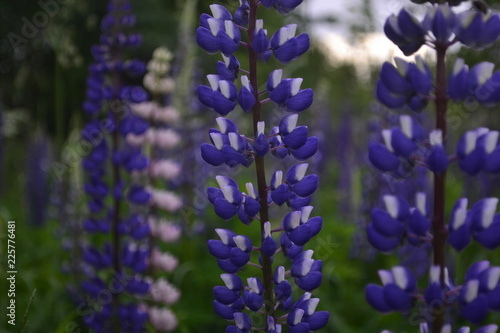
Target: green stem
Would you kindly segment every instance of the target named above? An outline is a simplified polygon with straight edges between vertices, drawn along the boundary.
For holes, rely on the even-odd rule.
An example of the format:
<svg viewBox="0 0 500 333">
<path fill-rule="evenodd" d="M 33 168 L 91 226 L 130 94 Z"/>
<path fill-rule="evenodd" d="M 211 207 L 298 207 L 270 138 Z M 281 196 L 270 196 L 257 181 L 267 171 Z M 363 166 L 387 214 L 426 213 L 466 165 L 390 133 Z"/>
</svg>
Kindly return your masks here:
<svg viewBox="0 0 500 333">
<path fill-rule="evenodd" d="M 434 174 L 434 202 L 433 223 L 432 225 L 434 238 L 432 243 L 433 247 L 433 264 L 440 267 L 440 281 L 441 287 L 444 291 L 445 285 L 445 264 L 446 258 L 445 253 L 445 249 L 447 233 L 445 223 L 445 195 L 446 171 L 440 174 Z M 436 94 L 435 104 L 436 108 L 436 128 L 442 132 L 443 144 L 445 147 L 446 141 L 446 116 L 448 99 L 446 89 L 446 68 L 445 59 L 447 47 L 446 44 L 436 43 L 437 61 L 437 71 Z M 436 333 L 440 333 L 444 324 L 444 311 L 439 311 L 435 316 L 432 327 L 432 332 Z"/>
<path fill-rule="evenodd" d="M 257 133 L 257 125 L 261 118 L 261 105 L 259 101 L 258 91 L 257 68 L 257 55 L 251 46 L 254 36 L 256 26 L 257 0 L 252 0 L 248 2 L 250 7 L 249 16 L 248 43 L 249 69 L 249 80 L 254 92 L 254 96 L 257 101 L 252 109 L 253 121 L 253 127 L 254 133 Z M 260 213 L 261 235 L 263 242 L 264 230 L 264 223 L 269 221 L 268 205 L 267 200 L 267 190 L 265 170 L 265 165 L 263 157 L 255 156 L 255 161 L 257 177 L 258 192 L 261 206 Z M 274 316 L 274 306 L 273 281 L 272 267 L 271 258 L 265 255 L 261 250 L 264 294 L 265 316 Z"/>
</svg>

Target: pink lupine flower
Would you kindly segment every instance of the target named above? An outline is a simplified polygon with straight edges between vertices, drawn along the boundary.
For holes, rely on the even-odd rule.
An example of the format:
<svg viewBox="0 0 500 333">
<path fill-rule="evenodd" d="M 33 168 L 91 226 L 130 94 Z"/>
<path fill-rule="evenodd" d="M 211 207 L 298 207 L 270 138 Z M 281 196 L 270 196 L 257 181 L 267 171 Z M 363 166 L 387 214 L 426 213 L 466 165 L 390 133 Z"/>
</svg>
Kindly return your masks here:
<svg viewBox="0 0 500 333">
<path fill-rule="evenodd" d="M 151 252 L 151 265 L 152 265 L 157 268 L 167 272 L 172 272 L 177 267 L 178 263 L 178 259 L 172 255 L 168 253 L 164 253 L 159 250 L 155 247 Z"/>
<path fill-rule="evenodd" d="M 166 332 L 173 331 L 177 327 L 178 323 L 177 319 L 173 312 L 168 309 L 164 308 L 150 307 L 148 311 L 149 317 L 151 323 L 155 328 L 157 330 L 161 332 Z"/>
</svg>

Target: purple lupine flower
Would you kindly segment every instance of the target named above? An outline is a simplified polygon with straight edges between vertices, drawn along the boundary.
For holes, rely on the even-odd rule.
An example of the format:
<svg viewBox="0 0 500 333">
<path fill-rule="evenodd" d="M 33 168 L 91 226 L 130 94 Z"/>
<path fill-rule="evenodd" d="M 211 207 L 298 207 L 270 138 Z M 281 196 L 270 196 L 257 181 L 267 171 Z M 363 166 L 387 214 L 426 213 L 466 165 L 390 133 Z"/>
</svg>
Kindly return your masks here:
<svg viewBox="0 0 500 333">
<path fill-rule="evenodd" d="M 483 170 L 492 173 L 498 173 L 500 170 L 500 149 L 498 146 L 498 141 L 499 131 L 491 131 L 486 128 L 479 128 L 475 130 L 467 131 L 460 139 L 457 146 L 457 156 L 461 169 L 469 175 L 474 175 Z"/>
<path fill-rule="evenodd" d="M 201 155 L 204 161 L 214 166 L 226 165 L 232 167 L 256 165 L 257 181 L 246 183 L 246 193 L 241 190 L 237 179 L 220 175 L 216 177 L 218 187 L 209 187 L 207 191 L 208 200 L 213 204 L 215 212 L 222 219 L 230 221 L 235 217 L 248 226 L 260 224 L 260 240 L 256 241 L 244 235 L 239 235 L 229 229 L 215 229 L 220 240 L 209 240 L 208 247 L 211 254 L 216 257 L 219 267 L 227 273 L 222 275 L 225 286 L 215 286 L 213 307 L 217 314 L 232 323 L 226 327 L 226 332 L 248 332 L 257 329 L 278 333 L 282 331 L 283 319 L 286 315 L 289 332 L 306 332 L 315 331 L 327 325 L 329 315 L 327 311 L 316 311 L 319 299 L 311 299 L 310 292 L 320 285 L 322 278 L 322 260 L 313 260 L 313 252 L 303 248 L 320 230 L 323 222 L 320 216 L 310 217 L 313 207 L 309 205 L 318 184 L 318 176 L 311 174 L 307 175 L 308 163 L 293 164 L 286 172 L 279 170 L 272 172 L 271 180 L 266 180 L 265 160 L 271 155 L 279 159 L 290 157 L 298 161 L 305 161 L 317 152 L 318 138 L 309 136 L 307 126 L 297 126 L 298 113 L 305 111 L 313 103 L 313 90 L 301 88 L 303 78 L 282 78 L 282 68 L 268 74 L 266 90 L 260 92 L 256 70 L 248 71 L 245 67 L 256 69 L 259 61 L 264 62 L 273 56 L 283 64 L 296 60 L 309 49 L 310 43 L 308 34 L 296 34 L 297 24 L 288 24 L 272 34 L 264 28 L 264 22 L 255 15 L 258 6 L 273 7 L 280 13 L 287 14 L 303 1 L 272 1 L 242 0 L 233 15 L 221 5 L 211 5 L 212 16 L 202 13 L 197 31 L 197 43 L 210 54 L 221 52 L 224 59 L 216 64 L 217 74 L 207 75 L 209 86 L 198 86 L 198 95 L 200 102 L 220 115 L 217 119 L 218 129 L 211 129 L 209 133 L 211 144 L 201 144 Z M 268 129 L 260 114 L 265 102 L 273 102 L 288 114 Z M 239 109 L 238 104 L 245 114 L 251 115 L 253 127 L 252 136 L 243 135 L 234 121 L 224 118 Z M 269 215 L 269 205 L 283 206 L 285 204 L 292 209 L 278 226 Z M 249 276 L 246 288 L 237 274 L 247 265 L 259 267 L 263 276 Z M 248 65 L 235 57 L 239 44 L 248 50 Z M 292 280 L 306 293 L 295 301 L 292 294 Z M 273 268 L 274 257 L 282 252 L 289 262 Z M 275 233 L 281 233 L 280 250 Z M 261 326 L 254 316 L 262 316 Z M 240 36 L 239 28 L 248 36 Z M 246 74 L 239 77 L 239 70 Z M 288 264 L 289 274 L 284 267 Z"/>
<path fill-rule="evenodd" d="M 381 286 L 370 284 L 366 287 L 365 293 L 367 301 L 377 310 L 383 313 L 394 311 L 405 311 L 410 309 L 412 301 L 413 293 L 416 288 L 416 281 L 411 272 L 407 268 L 400 266 L 395 266 L 391 271 L 383 270 L 379 270 L 379 275 L 383 285 Z"/>
<path fill-rule="evenodd" d="M 459 301 L 461 309 L 461 314 L 468 320 L 473 323 L 477 324 L 483 321 L 487 317 L 488 309 L 495 310 L 499 310 L 499 304 L 498 300 L 500 289 L 499 281 L 500 277 L 500 267 L 490 266 L 489 261 L 481 261 L 471 266 L 467 272 L 462 292 L 459 297 Z"/>
<path fill-rule="evenodd" d="M 404 54 L 408 56 L 418 51 L 425 41 L 425 32 L 420 22 L 403 8 L 397 15 L 393 14 L 387 20 L 384 26 L 384 31 L 387 37 L 399 47 Z"/>
<path fill-rule="evenodd" d="M 400 245 L 401 240 L 405 233 L 405 223 L 410 215 L 410 211 L 408 203 L 404 200 L 396 196 L 386 195 L 382 198 L 386 209 L 375 208 L 372 212 L 371 219 L 372 223 L 367 228 L 368 241 L 376 248 L 380 251 L 385 252 L 390 252 Z"/>
<path fill-rule="evenodd" d="M 475 324 L 482 322 L 495 307 L 489 307 L 489 294 L 498 287 L 498 268 L 489 268 L 489 263 L 481 262 L 473 265 L 467 274 L 463 285 L 456 287 L 447 272 L 446 247 L 448 243 L 458 251 L 463 250 L 473 239 L 489 250 L 497 248 L 500 244 L 497 230 L 499 226 L 496 211 L 498 198 L 486 198 L 477 202 L 468 210 L 468 198 L 460 198 L 452 210 L 449 225 L 445 225 L 446 203 L 446 174 L 451 162 L 457 161 L 461 170 L 470 175 L 475 175 L 483 171 L 493 173 L 500 171 L 497 154 L 498 132 L 483 127 L 466 132 L 459 140 L 455 156 L 449 157 L 446 149 L 447 131 L 446 117 L 448 100 L 459 102 L 470 98 L 482 105 L 489 106 L 499 103 L 497 82 L 499 74 L 491 63 L 483 62 L 469 68 L 461 58 L 457 60 L 446 81 L 446 54 L 449 47 L 458 42 L 476 49 L 486 47 L 500 38 L 500 17 L 489 10 L 481 11 L 473 10 L 457 13 L 450 7 L 458 2 L 448 1 L 444 4 L 435 4 L 427 8 L 422 22 L 403 9 L 387 20 L 384 29 L 387 36 L 407 55 L 413 54 L 425 44 L 435 50 L 437 61 L 435 85 L 429 68 L 421 58 L 412 64 L 396 59 L 397 67 L 387 63 L 382 66 L 375 96 L 387 107 L 398 110 L 407 105 L 411 111 L 421 112 L 430 100 L 434 101 L 436 109 L 436 128 L 429 131 L 428 139 L 423 135 L 415 139 L 407 129 L 414 127 L 409 125 L 382 131 L 383 144 L 375 142 L 370 145 L 369 158 L 373 165 L 391 177 L 406 178 L 411 174 L 416 165 L 428 168 L 434 175 L 433 204 L 426 203 L 428 195 L 421 193 L 417 195 L 415 208 L 411 208 L 408 220 L 398 219 L 399 204 L 386 205 L 386 211 L 375 209 L 372 214 L 372 222 L 367 228 L 368 237 L 373 246 L 384 252 L 390 252 L 407 240 L 413 247 L 425 242 L 432 244 L 433 265 L 430 270 L 430 282 L 423 296 L 414 289 L 411 295 L 404 295 L 404 287 L 395 288 L 393 282 L 397 274 L 383 273 L 384 287 L 369 285 L 366 290 L 367 301 L 376 309 L 382 312 L 410 310 L 413 304 L 425 299 L 425 308 L 432 310 L 437 302 L 444 304 L 443 310 L 429 318 L 426 324 L 421 325 L 421 331 L 426 333 L 431 325 L 433 332 L 451 332 L 452 324 L 445 324 L 445 318 L 449 317 L 454 303 L 459 303 L 461 317 Z M 496 325 L 489 325 L 477 331 L 497 331 Z M 467 332 L 469 328 L 462 328 L 458 332 Z"/>
<path fill-rule="evenodd" d="M 147 129 L 147 123 L 129 112 L 131 103 L 142 103 L 147 97 L 145 90 L 140 87 L 124 85 L 120 76 L 138 77 L 144 73 L 145 65 L 138 60 L 122 60 L 120 51 L 125 48 L 134 48 L 141 44 L 141 36 L 123 32 L 134 25 L 135 17 L 131 12 L 130 3 L 125 0 L 111 0 L 108 5 L 108 11 L 101 23 L 102 33 L 99 44 L 92 47 L 94 62 L 89 68 L 90 75 L 87 81 L 87 98 L 82 107 L 91 119 L 82 132 L 83 139 L 92 145 L 93 149 L 83 160 L 83 166 L 87 176 L 84 188 L 88 198 L 89 217 L 84 220 L 83 228 L 92 233 L 111 233 L 110 240 L 101 247 L 95 247 L 90 244 L 84 249 L 83 258 L 89 267 L 89 282 L 83 282 L 83 286 L 90 294 L 89 302 L 96 302 L 97 292 L 111 288 L 117 283 L 116 276 L 123 280 L 124 286 L 121 292 L 112 293 L 112 301 L 103 305 L 93 316 L 86 316 L 84 320 L 88 327 L 99 333 L 109 326 L 114 331 L 141 332 L 148 318 L 147 311 L 135 304 L 133 295 L 144 295 L 149 289 L 149 285 L 141 276 L 147 267 L 146 262 L 149 251 L 140 243 L 148 236 L 148 232 L 138 229 L 136 218 L 120 215 L 126 211 L 121 208 L 126 199 L 135 204 L 145 204 L 150 200 L 150 196 L 141 185 L 135 184 L 127 189 L 124 174 L 142 170 L 149 164 L 139 148 L 126 144 L 126 135 L 142 135 Z M 120 297 L 120 293 L 132 295 L 126 302 Z M 125 117 L 119 116 L 116 109 L 125 110 Z M 115 277 L 110 279 L 110 268 Z"/>
<path fill-rule="evenodd" d="M 454 33 L 459 41 L 463 44 L 472 48 L 478 49 L 486 47 L 497 41 L 500 36 L 500 17 L 498 14 L 490 12 L 485 13 L 474 10 L 464 11 L 457 16 L 457 21 Z"/>
<path fill-rule="evenodd" d="M 395 58 L 397 68 L 388 62 L 383 64 L 380 74 L 380 80 L 378 81 L 376 91 L 378 99 L 385 105 L 390 108 L 399 108 L 406 105 L 413 111 L 420 111 L 425 108 L 429 99 L 429 95 L 432 89 L 432 82 L 433 78 L 429 68 L 420 56 L 416 56 L 416 63 L 409 63 L 400 58 Z"/>
<path fill-rule="evenodd" d="M 430 133 L 430 137 L 429 142 L 431 146 L 431 151 L 427 157 L 427 163 L 429 170 L 436 174 L 443 173 L 447 168 L 449 164 L 449 160 L 443 145 L 442 130 L 435 130 Z"/>
<path fill-rule="evenodd" d="M 267 84 L 267 88 L 269 92 L 269 98 L 279 106 L 289 112 L 296 113 L 303 111 L 311 106 L 313 99 L 313 92 L 310 88 L 302 90 L 300 89 L 303 78 L 282 79 L 282 70 L 280 69 L 272 72 L 269 77 Z"/>
<path fill-rule="evenodd" d="M 268 8 L 274 7 L 272 8 L 274 8 L 280 13 L 284 15 L 288 14 L 301 4 L 303 0 L 292 0 L 288 1 L 276 0 L 264 0 L 260 2 L 262 3 L 262 5 Z"/>
<path fill-rule="evenodd" d="M 229 56 L 237 50 L 241 38 L 240 33 L 236 25 L 232 20 L 232 15 L 223 5 L 214 4 L 210 6 L 213 16 L 202 14 L 200 18 L 200 26 L 196 32 L 196 41 L 202 48 L 210 54 L 214 54 L 220 51 L 224 56 Z"/>
<path fill-rule="evenodd" d="M 422 129 L 418 122 L 408 115 L 403 115 L 399 117 L 400 127 L 395 127 L 390 130 L 383 130 L 381 134 L 384 144 L 374 142 L 370 144 L 368 157 L 371 163 L 383 172 L 387 172 L 398 178 L 406 176 L 404 174 L 414 169 L 417 161 L 421 161 L 428 153 L 428 148 L 425 147 L 424 134 Z"/>
<path fill-rule="evenodd" d="M 271 38 L 269 42 L 274 55 L 284 66 L 289 62 L 296 59 L 305 53 L 309 48 L 310 44 L 308 35 L 304 33 L 295 37 L 295 34 L 297 26 L 296 24 L 289 24 L 279 29 Z M 258 53 L 261 53 L 257 50 Z"/>
</svg>

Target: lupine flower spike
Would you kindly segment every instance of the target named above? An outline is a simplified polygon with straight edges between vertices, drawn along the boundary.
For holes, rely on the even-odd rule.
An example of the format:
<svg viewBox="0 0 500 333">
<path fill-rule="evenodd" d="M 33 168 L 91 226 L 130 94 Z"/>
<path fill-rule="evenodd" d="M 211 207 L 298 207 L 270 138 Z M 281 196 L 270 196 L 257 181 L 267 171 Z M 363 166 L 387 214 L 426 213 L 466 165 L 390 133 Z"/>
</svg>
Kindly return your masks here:
<svg viewBox="0 0 500 333">
<path fill-rule="evenodd" d="M 196 35 L 197 43 L 210 54 L 221 53 L 222 59 L 216 66 L 217 74 L 207 75 L 207 85 L 198 86 L 199 101 L 219 114 L 216 128 L 209 131 L 210 143 L 201 144 L 201 155 L 206 162 L 214 166 L 225 165 L 232 168 L 256 166 L 257 179 L 242 186 L 237 180 L 224 176 L 216 176 L 218 187 L 209 187 L 207 195 L 220 219 L 231 221 L 237 218 L 244 224 L 257 227 L 261 234 L 259 240 L 231 231 L 230 224 L 216 230 L 219 239 L 208 240 L 208 249 L 224 272 L 221 276 L 224 285 L 213 287 L 214 310 L 221 317 L 232 322 L 226 327 L 226 332 L 250 332 L 256 330 L 278 333 L 287 325 L 289 332 L 309 332 L 318 330 L 327 324 L 329 316 L 327 311 L 317 311 L 319 300 L 310 294 L 320 285 L 322 278 L 322 261 L 313 259 L 314 251 L 304 249 L 309 240 L 321 230 L 323 219 L 313 215 L 310 203 L 318 184 L 318 176 L 307 173 L 309 163 L 298 163 L 285 170 L 273 171 L 270 180 L 266 179 L 265 163 L 271 155 L 278 159 L 290 158 L 303 162 L 315 154 L 318 144 L 317 137 L 309 136 L 307 126 L 297 126 L 298 113 L 305 111 L 313 102 L 313 90 L 301 88 L 303 79 L 299 78 L 283 78 L 282 68 L 269 72 L 265 91 L 259 91 L 260 84 L 257 80 L 257 61 L 265 62 L 273 56 L 284 65 L 301 57 L 310 48 L 309 35 L 297 33 L 298 26 L 290 23 L 271 34 L 265 27 L 263 20 L 257 18 L 258 7 L 275 8 L 279 14 L 288 14 L 303 1 L 274 1 L 240 0 L 240 5 L 233 14 L 221 5 L 210 5 L 211 15 L 202 13 Z M 254 127 L 251 135 L 242 135 L 236 123 L 226 117 L 240 107 Z M 279 123 L 269 124 L 264 121 L 263 104 L 268 101 L 274 102 L 285 114 Z M 269 205 L 286 206 L 292 210 L 281 221 L 269 215 Z M 248 60 L 237 59 L 235 53 L 240 46 L 248 50 Z M 258 273 L 248 270 L 250 276 L 243 279 L 237 274 L 246 266 L 252 266 Z M 286 265 L 273 265 L 275 256 L 280 254 L 289 259 Z M 292 293 L 293 283 L 305 293 L 297 299 Z M 240 70 L 246 74 L 239 76 Z M 255 316 L 262 316 L 258 321 Z"/>
<path fill-rule="evenodd" d="M 172 273 L 178 265 L 178 259 L 170 253 L 162 251 L 163 244 L 171 244 L 177 241 L 181 235 L 181 226 L 171 219 L 180 208 L 183 202 L 174 192 L 164 189 L 164 185 L 177 178 L 181 171 L 181 165 L 170 158 L 181 140 L 174 128 L 180 117 L 179 112 L 172 107 L 163 103 L 172 92 L 175 86 L 174 81 L 169 75 L 171 61 L 173 56 L 168 49 L 161 47 L 155 50 L 152 58 L 147 65 L 147 72 L 144 78 L 144 85 L 151 94 L 153 100 L 131 105 L 132 112 L 148 124 L 148 130 L 141 135 L 129 134 L 126 139 L 130 145 L 144 148 L 148 150 L 149 164 L 147 169 L 134 175 L 134 181 L 138 184 L 145 183 L 150 186 L 145 190 L 150 194 L 149 210 L 146 214 L 136 215 L 134 225 L 137 233 L 149 233 L 149 258 L 148 281 L 150 285 L 149 294 L 155 304 L 147 307 L 150 324 L 157 330 L 163 332 L 173 331 L 177 326 L 177 318 L 169 307 L 176 303 L 180 296 L 180 291 L 164 278 L 165 273 Z M 159 278 L 157 273 L 162 274 Z"/>
<path fill-rule="evenodd" d="M 91 153 L 84 158 L 83 165 L 86 175 L 85 191 L 89 198 L 88 205 L 89 214 L 83 223 L 84 229 L 90 234 L 110 234 L 103 244 L 88 245 L 84 250 L 83 257 L 87 265 L 88 278 L 83 283 L 83 288 L 88 295 L 89 307 L 97 310 L 84 316 L 83 320 L 90 329 L 96 332 L 143 332 L 149 313 L 137 302 L 136 295 L 143 297 L 150 291 L 150 285 L 142 276 L 147 267 L 149 252 L 145 242 L 149 234 L 147 225 L 143 223 L 126 209 L 127 204 L 142 205 L 151 201 L 151 194 L 142 186 L 138 184 L 130 185 L 130 174 L 143 171 L 148 165 L 148 160 L 143 154 L 140 146 L 134 146 L 127 143 L 127 136 L 143 134 L 148 128 L 147 123 L 130 112 L 130 104 L 144 102 L 147 98 L 147 92 L 139 86 L 129 86 L 124 84 L 122 78 L 126 76 L 138 77 L 144 73 L 145 66 L 140 60 L 123 60 L 121 50 L 125 48 L 135 48 L 141 44 L 141 36 L 123 32 L 135 23 L 135 17 L 132 13 L 129 0 L 111 0 L 108 5 L 108 11 L 101 23 L 102 34 L 100 44 L 92 47 L 92 53 L 95 62 L 89 66 L 90 75 L 87 81 L 87 99 L 82 107 L 91 119 L 82 132 L 82 136 L 92 147 Z M 111 299 L 104 304 L 100 298 L 103 290 L 113 290 Z"/>
<path fill-rule="evenodd" d="M 497 311 L 498 286 L 500 271 L 485 261 L 472 265 L 464 278 L 448 276 L 446 250 L 448 244 L 458 251 L 462 251 L 474 240 L 489 250 L 500 247 L 500 216 L 496 213 L 498 198 L 486 198 L 475 203 L 468 209 L 468 198 L 459 199 L 451 211 L 449 225 L 445 220 L 445 187 L 447 170 L 455 160 L 463 172 L 473 176 L 481 172 L 498 173 L 500 168 L 497 130 L 485 128 L 471 129 L 460 137 L 455 156 L 448 156 L 446 119 L 448 100 L 459 102 L 471 99 L 484 106 L 496 105 L 500 100 L 497 82 L 500 72 L 495 72 L 493 63 L 483 62 L 469 68 L 462 59 L 457 59 L 447 79 L 445 57 L 449 47 L 457 42 L 475 49 L 487 47 L 500 38 L 500 16 L 492 11 L 467 10 L 459 13 L 452 7 L 461 1 L 441 1 L 428 7 L 421 21 L 404 9 L 387 19 L 384 30 L 388 38 L 398 46 L 406 56 L 413 54 L 426 44 L 435 50 L 437 61 L 435 78 L 424 60 L 416 55 L 414 63 L 396 58 L 394 64 L 387 62 L 382 67 L 376 89 L 376 96 L 386 107 L 404 112 L 422 112 L 430 101 L 434 101 L 436 109 L 436 124 L 434 129 L 425 132 L 410 114 L 400 115 L 400 126 L 382 131 L 379 142 L 370 143 L 369 160 L 379 170 L 401 180 L 407 177 L 418 166 L 427 168 L 434 176 L 434 194 L 418 193 L 413 206 L 402 198 L 392 195 L 384 196 L 381 207 L 373 210 L 367 233 L 369 242 L 381 252 L 390 253 L 405 242 L 418 247 L 424 242 L 432 244 L 433 255 L 428 287 L 422 295 L 415 288 L 415 280 L 408 269 L 398 266 L 389 271 L 379 271 L 383 286 L 371 284 L 366 287 L 366 300 L 377 310 L 384 313 L 393 311 L 406 312 L 416 305 L 423 307 L 431 314 L 422 319 L 421 332 L 452 332 L 452 319 L 457 315 L 477 325 L 486 321 L 489 311 Z M 480 328 L 474 332 L 498 332 L 496 324 Z M 472 332 L 467 326 L 457 332 Z M 458 305 L 459 310 L 453 315 L 454 305 Z M 436 304 L 442 304 L 443 309 L 436 310 Z M 428 196 L 433 202 L 427 202 Z"/>
</svg>

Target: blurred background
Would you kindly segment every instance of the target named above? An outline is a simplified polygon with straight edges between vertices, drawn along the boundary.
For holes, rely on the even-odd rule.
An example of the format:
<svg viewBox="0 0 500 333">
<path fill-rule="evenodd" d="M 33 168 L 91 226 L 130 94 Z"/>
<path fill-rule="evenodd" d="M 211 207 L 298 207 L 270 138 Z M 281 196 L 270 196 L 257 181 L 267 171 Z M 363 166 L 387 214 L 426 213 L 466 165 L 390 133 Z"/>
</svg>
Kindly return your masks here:
<svg viewBox="0 0 500 333">
<path fill-rule="evenodd" d="M 86 117 L 82 110 L 88 66 L 92 62 L 90 47 L 99 40 L 99 23 L 106 10 L 106 1 L 60 0 L 58 8 L 39 21 L 44 1 L 0 0 L 0 188 L 1 254 L 5 251 L 6 220 L 16 220 L 17 287 L 16 292 L 18 326 L 13 331 L 2 314 L 0 331 L 25 332 L 86 332 L 69 292 L 78 286 L 70 268 L 72 263 L 81 259 L 75 250 L 75 243 L 86 242 L 79 226 L 86 210 L 80 155 L 76 149 Z M 304 77 L 303 87 L 313 88 L 315 96 L 314 106 L 300 118 L 320 140 L 319 154 L 309 164 L 320 177 L 320 187 L 314 197 L 315 214 L 324 217 L 323 232 L 308 245 L 315 251 L 315 258 L 324 260 L 324 283 L 314 294 L 322 299 L 318 309 L 331 311 L 331 320 L 324 332 L 379 332 L 384 329 L 400 332 L 415 332 L 419 329 L 411 319 L 400 314 L 380 315 L 364 301 L 364 288 L 367 283 L 379 283 L 377 271 L 403 262 L 422 278 L 427 275 L 429 249 L 423 245 L 417 252 L 402 246 L 397 255 L 387 256 L 376 253 L 366 241 L 364 231 L 372 207 L 378 203 L 382 194 L 396 192 L 411 198 L 416 191 L 428 189 L 431 184 L 425 173 L 419 172 L 403 182 L 386 179 L 367 162 L 367 146 L 371 140 L 378 140 L 381 129 L 394 125 L 395 115 L 377 104 L 373 91 L 381 63 L 403 55 L 383 36 L 382 28 L 386 17 L 409 5 L 417 17 L 422 11 L 407 0 L 305 0 L 299 10 L 283 18 L 263 9 L 260 13 L 268 30 L 272 33 L 287 22 L 299 23 L 298 32 L 308 32 L 313 40 L 310 52 L 285 68 L 287 77 Z M 208 140 L 208 129 L 214 125 L 215 114 L 198 103 L 195 93 L 197 84 L 206 84 L 205 76 L 214 72 L 217 56 L 206 55 L 195 43 L 194 34 L 200 13 L 207 12 L 212 0 L 131 0 L 137 20 L 135 31 L 144 35 L 144 45 L 132 53 L 147 63 L 156 47 L 165 46 L 174 54 L 171 76 L 177 81 L 177 89 L 190 103 L 182 103 L 172 95 L 172 103 L 182 112 L 183 120 L 178 130 L 183 134 L 182 154 L 193 156 L 200 164 L 184 172 L 181 180 L 173 184 L 183 195 L 185 206 L 176 218 L 183 223 L 183 238 L 168 249 L 179 257 L 180 267 L 170 278 L 184 295 L 173 308 L 180 322 L 177 332 L 223 332 L 226 323 L 212 311 L 212 287 L 220 283 L 220 270 L 206 249 L 206 241 L 214 236 L 214 228 L 225 225 L 213 212 L 204 195 L 206 187 L 213 184 L 213 176 L 218 173 L 235 174 L 233 170 L 213 169 L 199 158 L 199 145 Z M 449 112 L 450 142 L 454 143 L 463 131 L 482 124 L 500 124 L 497 110 L 473 108 L 465 105 L 452 105 Z M 448 209 L 466 190 L 471 199 L 497 194 L 500 182 L 496 177 L 479 175 L 480 182 L 452 172 L 449 183 Z M 473 246 L 462 253 L 448 253 L 453 274 L 463 272 L 475 259 L 487 257 L 495 264 L 500 264 L 499 252 L 480 252 Z M 458 55 L 471 65 L 483 60 L 498 63 L 500 49 L 498 45 L 479 53 L 464 49 L 454 49 L 449 61 Z M 6 309 L 5 256 L 2 256 L 0 308 Z M 432 106 L 418 117 L 424 125 L 433 126 Z M 261 68 L 262 82 L 279 63 L 271 62 Z M 238 0 L 224 0 L 231 12 L 238 6 Z M 432 63 L 432 55 L 423 47 L 420 53 Z M 249 178 L 253 174 L 242 171 L 239 180 Z M 498 8 L 500 0 L 487 2 L 493 8 Z M 499 315 L 490 317 L 490 322 L 500 322 Z M 467 2 L 460 6 L 465 9 L 472 6 Z"/>
</svg>

